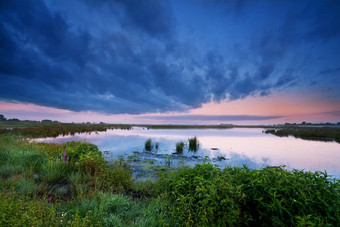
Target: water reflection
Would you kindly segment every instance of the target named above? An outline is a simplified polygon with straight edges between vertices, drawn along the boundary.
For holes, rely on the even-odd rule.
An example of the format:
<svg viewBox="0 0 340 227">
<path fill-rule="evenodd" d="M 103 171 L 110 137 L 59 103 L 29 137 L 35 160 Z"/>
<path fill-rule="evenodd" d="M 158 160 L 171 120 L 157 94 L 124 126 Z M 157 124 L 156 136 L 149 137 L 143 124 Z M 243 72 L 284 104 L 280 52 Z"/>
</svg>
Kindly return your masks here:
<svg viewBox="0 0 340 227">
<path fill-rule="evenodd" d="M 206 156 L 221 167 L 246 165 L 250 168 L 260 168 L 268 165 L 272 166 L 285 165 L 290 169 L 301 169 L 313 171 L 325 171 L 338 177 L 340 176 L 340 144 L 333 142 L 308 141 L 291 137 L 277 137 L 270 134 L 263 134 L 262 129 L 246 128 L 220 129 L 152 129 L 134 128 L 131 130 L 109 130 L 105 132 L 76 134 L 73 136 L 68 136 L 55 138 L 37 139 L 41 141 L 54 142 L 59 143 L 72 140 L 85 140 L 95 144 L 103 151 L 108 151 L 105 155 L 107 159 L 115 159 L 122 155 L 126 158 L 136 152 L 143 153 L 145 141 L 149 138 L 154 142 L 159 142 L 159 151 L 152 157 L 160 162 L 164 161 L 164 154 L 169 155 L 175 153 L 175 144 L 180 141 L 187 143 L 188 139 L 196 136 L 200 143 L 200 148 L 196 153 L 190 152 L 186 149 L 183 154 L 186 164 L 194 164 L 204 161 Z M 173 155 L 173 165 L 179 165 L 180 157 Z M 227 160 L 218 160 L 223 156 Z"/>
</svg>

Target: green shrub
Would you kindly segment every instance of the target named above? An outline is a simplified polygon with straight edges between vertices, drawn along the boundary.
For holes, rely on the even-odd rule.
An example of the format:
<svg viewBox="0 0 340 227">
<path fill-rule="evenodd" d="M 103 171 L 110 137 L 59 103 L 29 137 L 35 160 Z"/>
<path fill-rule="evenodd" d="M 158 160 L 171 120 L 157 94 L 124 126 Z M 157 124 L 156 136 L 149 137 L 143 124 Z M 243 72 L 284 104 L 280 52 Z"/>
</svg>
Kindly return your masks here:
<svg viewBox="0 0 340 227">
<path fill-rule="evenodd" d="M 178 218 L 178 225 L 220 225 L 283 226 L 312 225 L 319 226 L 337 226 L 340 221 L 339 211 L 340 203 L 340 183 L 338 179 L 331 179 L 324 173 L 317 172 L 313 173 L 295 170 L 289 171 L 279 168 L 268 167 L 260 170 L 251 170 L 246 167 L 240 168 L 228 168 L 221 170 L 210 164 L 199 164 L 193 168 L 185 167 L 169 173 L 160 178 L 156 184 L 156 192 L 171 203 L 169 209 L 172 216 Z"/>
<path fill-rule="evenodd" d="M 90 174 L 94 176 L 95 174 L 99 174 L 103 172 L 105 167 L 105 163 L 104 159 L 101 154 L 95 153 L 91 151 L 91 152 L 81 155 L 82 156 L 78 159 L 80 160 L 76 162 L 75 165 L 79 171 Z"/>
<path fill-rule="evenodd" d="M 199 148 L 199 142 L 197 138 L 198 137 L 192 137 L 194 138 L 190 138 L 188 139 L 189 145 L 189 151 L 192 151 L 197 152 L 197 151 Z"/>
<path fill-rule="evenodd" d="M 176 143 L 176 153 L 181 154 L 183 154 L 183 150 L 185 145 L 184 142 L 180 142 Z"/>
<path fill-rule="evenodd" d="M 68 157 L 69 155 L 69 159 L 71 163 L 74 163 L 80 160 L 82 156 L 87 155 L 85 154 L 91 153 L 92 156 L 102 156 L 102 153 L 101 153 L 96 145 L 85 142 L 76 141 L 72 141 L 63 144 L 63 151 L 59 156 L 64 154 L 65 151 Z"/>
<path fill-rule="evenodd" d="M 132 171 L 127 167 L 122 166 L 117 163 L 115 163 L 107 167 L 107 168 L 100 178 L 100 180 L 101 188 L 106 191 L 109 191 L 122 192 L 131 190 L 133 186 Z"/>
<path fill-rule="evenodd" d="M 340 207 L 340 184 L 338 179 L 331 180 L 326 173 L 315 172 L 315 173 L 296 170 L 288 171 L 281 168 L 276 168 L 268 167 L 260 170 L 250 170 L 246 168 L 241 169 L 237 168 L 231 169 L 226 169 L 223 171 L 225 175 L 233 179 L 235 185 L 242 185 L 242 191 L 246 196 L 246 202 L 242 209 L 243 213 L 249 214 L 252 224 L 257 225 L 288 226 L 296 225 L 300 222 L 307 221 L 313 223 L 313 225 L 337 225 L 340 221 L 340 212 L 338 208 Z"/>
<path fill-rule="evenodd" d="M 53 161 L 49 161 L 43 166 L 41 174 L 39 179 L 47 183 L 62 181 L 68 178 L 68 174 L 70 174 L 72 170 L 72 168 L 69 164 L 65 164 L 57 161 L 58 160 L 51 160 Z"/>
<path fill-rule="evenodd" d="M 170 208 L 172 217 L 178 220 L 179 225 L 201 226 L 214 225 L 222 226 L 229 225 L 235 225 L 240 223 L 240 205 L 244 199 L 244 195 L 241 191 L 241 188 L 232 185 L 227 178 L 224 178 L 219 169 L 210 164 L 197 164 L 194 168 L 184 167 L 178 169 L 178 170 L 160 178 L 157 184 L 157 190 L 165 195 L 171 202 Z"/>
</svg>

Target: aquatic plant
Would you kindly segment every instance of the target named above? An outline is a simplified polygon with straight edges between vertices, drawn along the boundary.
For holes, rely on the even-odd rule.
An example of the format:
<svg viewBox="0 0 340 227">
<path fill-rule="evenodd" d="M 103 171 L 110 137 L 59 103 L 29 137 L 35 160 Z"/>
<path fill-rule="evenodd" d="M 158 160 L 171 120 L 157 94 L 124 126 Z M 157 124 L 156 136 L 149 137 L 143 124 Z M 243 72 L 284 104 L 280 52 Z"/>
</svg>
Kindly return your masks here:
<svg viewBox="0 0 340 227">
<path fill-rule="evenodd" d="M 165 165 L 169 167 L 170 167 L 172 160 L 172 159 L 171 155 L 165 154 L 164 153 Z"/>
<path fill-rule="evenodd" d="M 220 155 L 217 157 L 218 161 L 226 160 L 226 158 L 224 156 Z"/>
<path fill-rule="evenodd" d="M 178 154 L 182 154 L 183 152 L 184 146 L 185 146 L 184 142 L 181 141 L 181 142 L 176 143 L 176 153 Z"/>
<path fill-rule="evenodd" d="M 149 139 L 145 142 L 145 150 L 148 151 L 152 151 L 153 147 L 152 141 L 153 140 Z"/>
<path fill-rule="evenodd" d="M 189 145 L 189 151 L 197 152 L 197 151 L 199 148 L 199 142 L 196 136 L 192 138 L 190 138 L 188 139 Z"/>
</svg>

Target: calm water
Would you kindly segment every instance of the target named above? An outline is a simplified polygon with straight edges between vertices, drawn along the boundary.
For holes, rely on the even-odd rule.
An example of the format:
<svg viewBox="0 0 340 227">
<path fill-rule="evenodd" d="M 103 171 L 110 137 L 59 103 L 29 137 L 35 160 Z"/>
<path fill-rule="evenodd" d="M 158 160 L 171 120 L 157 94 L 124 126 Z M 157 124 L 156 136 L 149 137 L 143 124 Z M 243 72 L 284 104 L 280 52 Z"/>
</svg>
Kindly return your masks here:
<svg viewBox="0 0 340 227">
<path fill-rule="evenodd" d="M 42 139 L 37 139 L 37 141 L 55 142 L 59 143 L 72 140 L 84 140 L 96 144 L 101 151 L 107 151 L 104 156 L 108 159 L 115 159 L 121 156 L 126 158 L 135 152 L 139 152 L 147 158 L 152 158 L 160 162 L 164 161 L 164 154 L 171 154 L 175 152 L 175 144 L 180 141 L 187 143 L 188 138 L 196 136 L 200 143 L 200 150 L 196 153 L 184 151 L 184 159 L 174 155 L 173 165 L 178 165 L 179 161 L 191 165 L 203 161 L 207 155 L 213 163 L 223 167 L 231 165 L 234 166 L 241 166 L 244 164 L 251 168 L 260 168 L 268 165 L 272 166 L 285 165 L 289 169 L 302 169 L 312 171 L 326 171 L 330 174 L 340 178 L 340 144 L 333 142 L 308 141 L 291 137 L 277 137 L 273 135 L 261 133 L 263 129 L 253 128 L 215 129 L 145 129 L 136 127 L 131 130 L 109 130 L 105 132 L 76 134 L 75 136 L 70 136 Z M 144 149 L 144 143 L 149 137 L 154 142 L 159 142 L 159 150 L 154 154 L 145 154 Z M 218 156 L 224 156 L 226 160 L 218 161 Z"/>
</svg>

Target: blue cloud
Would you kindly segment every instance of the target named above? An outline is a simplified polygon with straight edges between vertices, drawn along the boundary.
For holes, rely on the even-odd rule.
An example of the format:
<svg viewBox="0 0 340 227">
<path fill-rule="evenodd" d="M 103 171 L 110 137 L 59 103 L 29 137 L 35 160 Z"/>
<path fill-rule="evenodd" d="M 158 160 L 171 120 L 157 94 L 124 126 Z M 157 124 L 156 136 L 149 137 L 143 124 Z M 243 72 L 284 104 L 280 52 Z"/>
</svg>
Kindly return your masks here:
<svg viewBox="0 0 340 227">
<path fill-rule="evenodd" d="M 77 111 L 94 111 L 106 113 L 128 113 L 132 114 L 177 111 L 185 111 L 211 101 L 232 100 L 244 98 L 251 95 L 267 95 L 276 90 L 303 84 L 307 81 L 314 81 L 314 89 L 320 81 L 326 81 L 322 77 L 338 75 L 338 63 L 340 50 L 338 26 L 340 22 L 338 14 L 339 4 L 332 2 L 324 1 L 293 3 L 283 3 L 281 8 L 277 3 L 259 2 L 263 7 L 258 8 L 247 1 L 185 2 L 198 10 L 199 14 L 189 13 L 182 15 L 185 10 L 179 11 L 177 6 L 184 3 L 177 1 L 96 1 L 92 0 L 76 1 L 29 1 L 9 0 L 0 2 L 0 99 L 10 101 L 12 100 Z M 225 21 L 228 25 L 216 25 L 210 21 L 207 11 L 211 9 L 219 21 Z M 201 22 L 218 33 L 206 32 L 199 26 Z M 194 21 L 200 19 L 197 23 L 187 24 L 182 21 L 183 15 Z M 324 82 L 333 88 L 339 88 L 338 83 Z M 210 7 L 214 3 L 218 7 Z"/>
</svg>

